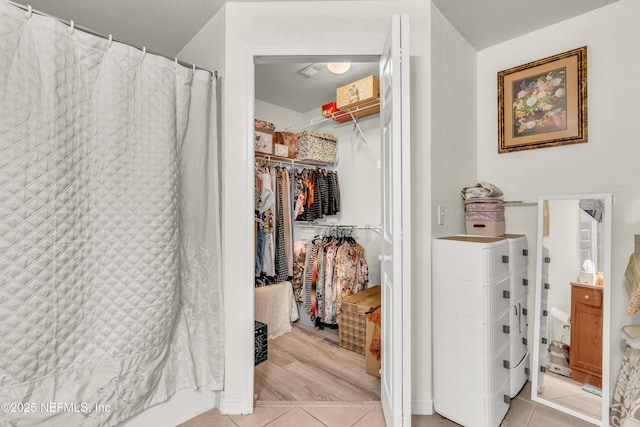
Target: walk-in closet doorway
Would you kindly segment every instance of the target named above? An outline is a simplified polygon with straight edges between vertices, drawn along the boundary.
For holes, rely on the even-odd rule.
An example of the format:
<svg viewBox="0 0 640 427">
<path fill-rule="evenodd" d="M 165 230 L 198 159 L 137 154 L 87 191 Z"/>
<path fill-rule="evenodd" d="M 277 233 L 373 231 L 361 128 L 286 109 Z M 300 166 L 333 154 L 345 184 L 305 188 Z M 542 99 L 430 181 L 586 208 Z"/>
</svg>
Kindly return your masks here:
<svg viewBox="0 0 640 427">
<path fill-rule="evenodd" d="M 255 178 L 259 201 L 256 228 L 259 233 L 255 275 L 254 309 L 255 320 L 268 326 L 268 359 L 255 366 L 254 393 L 257 404 L 271 404 L 275 401 L 322 402 L 370 402 L 367 407 L 380 407 L 380 378 L 365 370 L 364 346 L 351 334 L 357 331 L 364 345 L 364 330 L 345 322 L 345 317 L 337 315 L 341 300 L 331 291 L 342 286 L 362 297 L 380 290 L 380 226 L 381 220 L 380 129 L 379 104 L 362 113 L 338 118 L 339 122 L 322 116 L 321 106 L 336 100 L 336 89 L 362 79 L 377 79 L 379 72 L 378 62 L 354 62 L 360 58 L 349 57 L 349 70 L 342 74 L 332 74 L 326 65 L 331 58 L 294 58 L 295 62 L 256 64 L 256 89 L 255 118 L 274 126 L 277 140 L 282 142 L 282 135 L 299 142 L 298 149 L 303 158 L 307 152 L 314 160 L 295 159 L 264 153 L 262 147 L 255 147 Z M 337 139 L 334 162 L 331 153 L 308 152 L 303 139 L 324 135 Z M 287 201 L 281 199 L 280 189 L 292 187 L 302 195 Z M 352 251 L 357 256 L 363 271 L 344 261 L 344 255 Z M 294 221 L 278 215 L 293 205 L 298 206 L 293 215 Z M 321 194 L 320 203 L 309 203 L 308 196 Z M 259 361 L 264 352 L 260 353 L 262 337 L 256 340 Z M 290 174 L 288 183 L 283 183 L 282 173 Z M 293 256 L 284 250 L 285 246 L 293 251 Z M 333 148 L 333 138 L 325 141 Z M 285 242 L 282 235 L 293 236 Z M 317 141 L 319 146 L 326 143 L 323 139 Z M 342 326 L 338 332 L 339 316 Z M 278 262 L 281 257 L 286 264 Z"/>
<path fill-rule="evenodd" d="M 379 393 L 387 425 L 400 426 L 411 417 L 410 350 L 410 281 L 409 178 L 409 48 L 405 45 L 403 61 L 405 66 L 401 67 L 400 33 L 408 43 L 408 24 L 403 20 L 407 17 L 394 16 L 390 30 L 396 37 L 392 37 L 383 45 L 370 44 L 304 48 L 287 46 L 250 48 L 250 67 L 247 74 L 248 112 L 247 122 L 248 168 L 251 173 L 249 194 L 253 203 L 255 192 L 253 171 L 255 166 L 254 135 L 254 118 L 265 119 L 256 115 L 256 89 L 255 85 L 256 65 L 288 63 L 371 62 L 379 63 L 381 94 L 381 105 L 379 118 L 380 140 L 380 151 L 378 159 L 374 159 L 379 178 L 378 183 L 374 183 L 369 180 L 362 183 L 362 192 L 375 190 L 380 192 L 380 249 L 373 261 L 380 270 L 379 283 L 382 290 L 383 321 L 382 328 L 382 367 Z M 251 277 L 247 287 L 247 300 L 255 304 L 254 293 L 254 271 L 247 272 L 247 278 Z M 260 402 L 261 396 L 256 396 L 255 382 L 251 377 L 248 382 L 251 393 Z M 366 131 L 354 129 L 357 138 L 366 139 Z M 299 377 L 313 376 L 313 372 L 298 372 Z M 246 253 L 252 253 L 255 248 L 253 240 Z M 247 349 L 253 353 L 253 336 Z M 326 347 L 324 352 L 320 350 L 316 357 L 322 359 Z M 283 379 L 281 375 L 277 375 L 276 381 Z M 312 331 L 311 336 L 318 334 Z"/>
</svg>

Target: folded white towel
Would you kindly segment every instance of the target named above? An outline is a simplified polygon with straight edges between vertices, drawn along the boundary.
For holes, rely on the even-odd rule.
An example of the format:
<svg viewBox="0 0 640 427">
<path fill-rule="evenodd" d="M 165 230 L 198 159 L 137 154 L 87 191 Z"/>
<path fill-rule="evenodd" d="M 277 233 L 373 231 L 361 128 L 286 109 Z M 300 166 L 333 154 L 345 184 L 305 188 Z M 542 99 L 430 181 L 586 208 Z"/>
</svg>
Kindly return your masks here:
<svg viewBox="0 0 640 427">
<path fill-rule="evenodd" d="M 461 192 L 463 199 L 472 198 L 483 198 L 485 197 L 500 198 L 503 196 L 503 192 L 496 186 L 490 183 L 486 182 L 480 182 L 475 185 L 476 186 L 463 188 Z"/>
</svg>

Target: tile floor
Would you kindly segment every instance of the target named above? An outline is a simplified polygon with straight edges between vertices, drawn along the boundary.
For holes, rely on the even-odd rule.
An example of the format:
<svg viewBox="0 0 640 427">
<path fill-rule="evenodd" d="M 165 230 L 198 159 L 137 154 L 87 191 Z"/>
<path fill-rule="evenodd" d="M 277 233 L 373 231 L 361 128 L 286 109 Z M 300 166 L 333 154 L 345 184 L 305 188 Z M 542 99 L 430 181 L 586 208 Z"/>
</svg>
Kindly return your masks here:
<svg viewBox="0 0 640 427">
<path fill-rule="evenodd" d="M 543 386 L 539 388 L 539 396 L 547 400 L 572 409 L 597 419 L 601 419 L 602 409 L 602 398 L 586 391 L 582 390 L 583 384 L 566 377 L 547 371 L 544 377 Z"/>
<path fill-rule="evenodd" d="M 300 426 L 311 427 L 385 427 L 380 402 L 257 402 L 252 415 L 223 415 L 215 409 L 202 414 L 180 425 L 179 427 L 296 427 Z M 527 384 L 518 396 L 514 399 L 501 427 L 594 427 L 591 424 L 532 401 L 530 397 L 530 383 Z M 429 416 L 412 416 L 412 427 L 434 427 L 457 426 L 459 425 L 436 414 Z"/>
</svg>

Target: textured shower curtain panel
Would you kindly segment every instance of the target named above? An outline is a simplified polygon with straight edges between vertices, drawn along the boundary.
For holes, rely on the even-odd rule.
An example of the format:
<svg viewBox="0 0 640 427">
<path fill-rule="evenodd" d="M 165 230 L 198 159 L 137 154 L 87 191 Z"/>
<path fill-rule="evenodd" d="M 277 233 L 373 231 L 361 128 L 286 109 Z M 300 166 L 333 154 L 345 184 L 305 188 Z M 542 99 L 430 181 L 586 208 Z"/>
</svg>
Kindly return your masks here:
<svg viewBox="0 0 640 427">
<path fill-rule="evenodd" d="M 216 114 L 215 93 L 210 80 L 166 59 L 72 29 L 51 18 L 27 13 L 1 0 L 0 5 L 0 405 L 0 426 L 112 426 L 185 388 L 222 389 L 222 342 L 217 183 L 214 123 L 209 119 Z"/>
</svg>

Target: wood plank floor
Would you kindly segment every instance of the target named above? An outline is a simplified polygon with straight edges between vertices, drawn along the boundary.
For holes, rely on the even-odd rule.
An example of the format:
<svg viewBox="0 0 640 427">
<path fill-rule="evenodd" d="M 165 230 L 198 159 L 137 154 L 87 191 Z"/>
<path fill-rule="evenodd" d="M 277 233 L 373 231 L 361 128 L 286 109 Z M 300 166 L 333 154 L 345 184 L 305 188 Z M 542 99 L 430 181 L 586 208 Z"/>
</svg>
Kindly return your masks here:
<svg viewBox="0 0 640 427">
<path fill-rule="evenodd" d="M 380 401 L 380 379 L 365 372 L 365 360 L 364 356 L 338 346 L 335 341 L 322 336 L 322 332 L 314 333 L 312 329 L 295 325 L 291 332 L 268 341 L 268 360 L 255 367 L 254 374 L 254 388 L 257 401 Z"/>
</svg>

